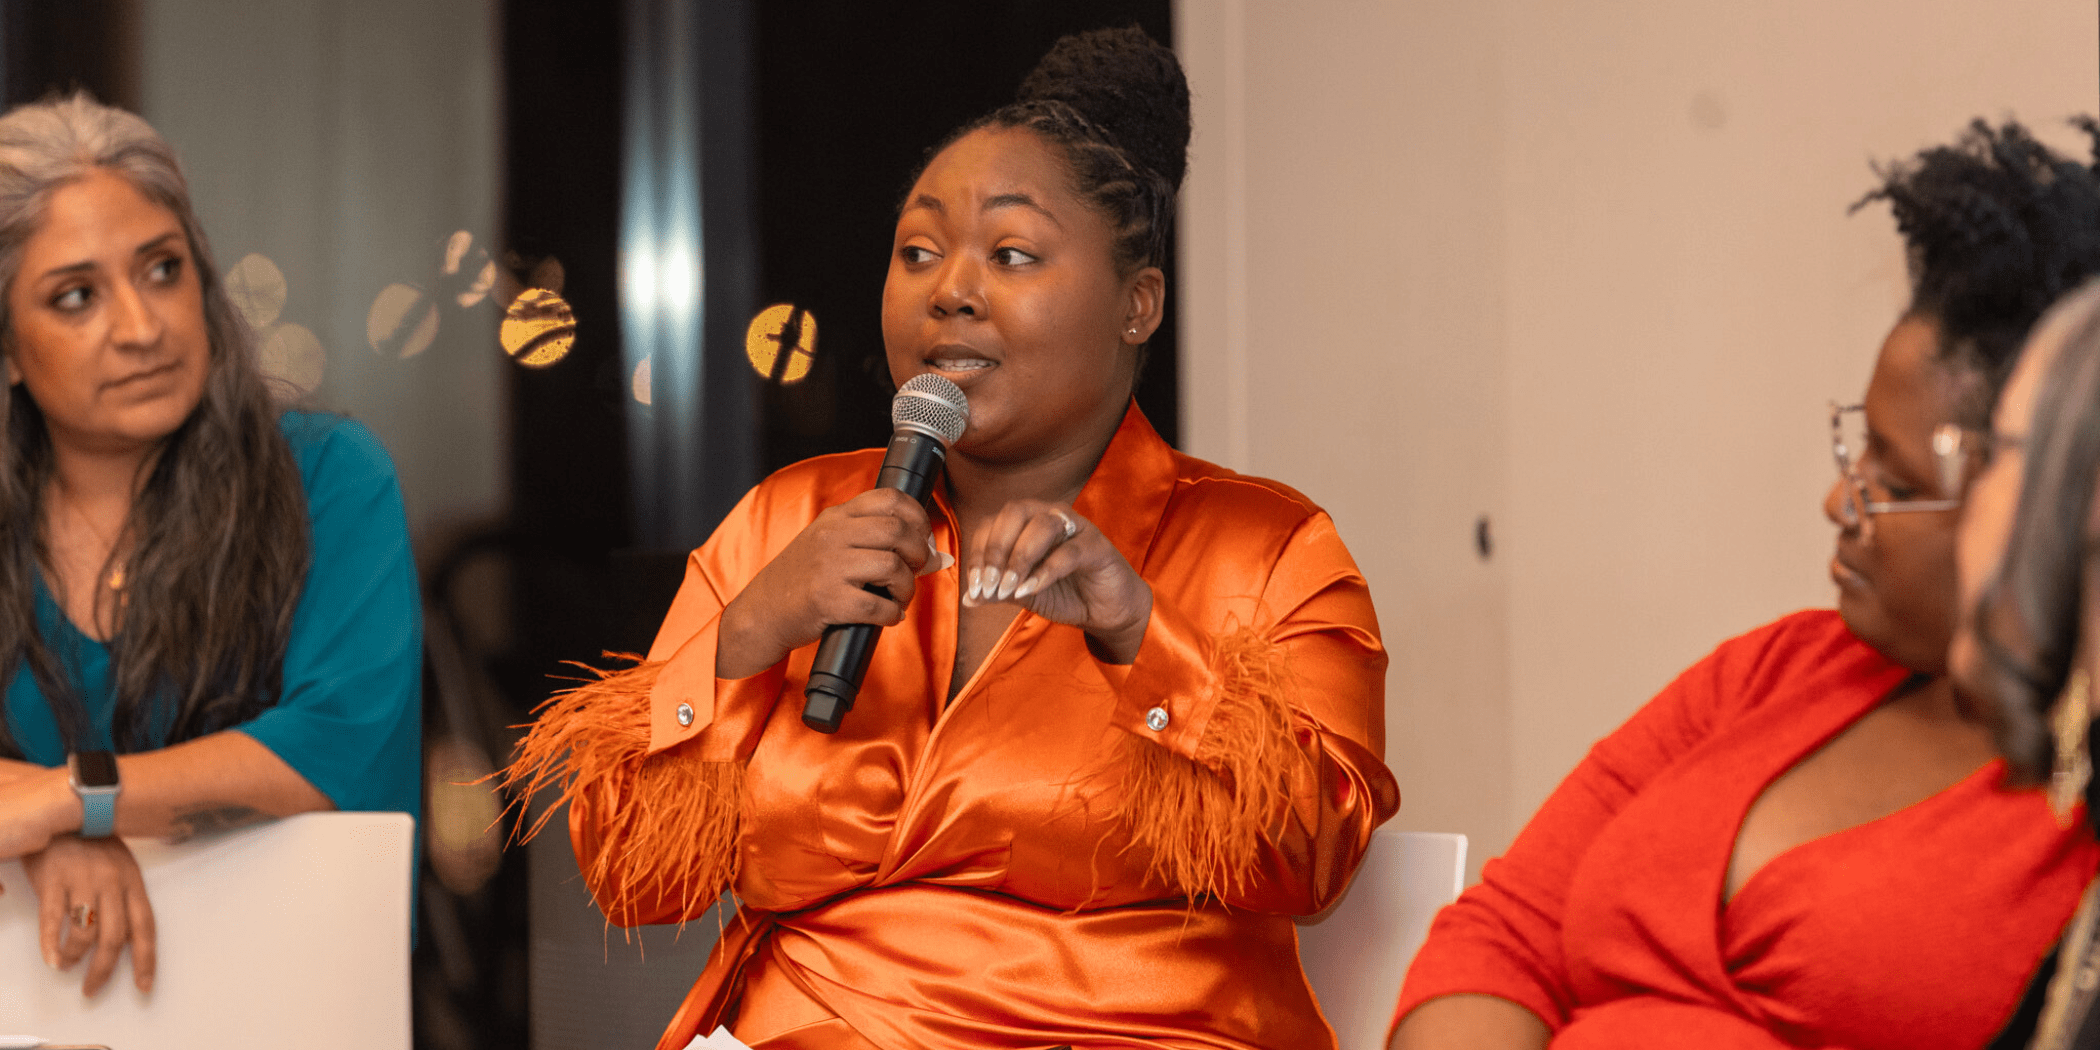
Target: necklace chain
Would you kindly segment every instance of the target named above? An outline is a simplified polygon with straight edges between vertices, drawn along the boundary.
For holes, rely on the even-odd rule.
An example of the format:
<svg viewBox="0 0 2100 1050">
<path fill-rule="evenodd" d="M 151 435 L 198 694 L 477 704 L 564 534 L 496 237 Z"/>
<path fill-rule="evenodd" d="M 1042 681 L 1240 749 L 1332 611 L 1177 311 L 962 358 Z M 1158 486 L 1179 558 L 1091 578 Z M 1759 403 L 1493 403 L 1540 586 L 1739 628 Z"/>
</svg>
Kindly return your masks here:
<svg viewBox="0 0 2100 1050">
<path fill-rule="evenodd" d="M 54 478 L 51 483 L 53 495 L 61 497 L 60 501 L 80 524 L 106 551 L 105 563 L 115 555 L 118 540 L 123 530 L 121 525 L 116 536 L 106 535 L 94 524 L 71 496 L 65 493 L 63 486 Z M 127 582 L 125 566 L 118 562 L 105 577 L 98 579 L 98 584 L 113 592 L 122 592 Z"/>
</svg>

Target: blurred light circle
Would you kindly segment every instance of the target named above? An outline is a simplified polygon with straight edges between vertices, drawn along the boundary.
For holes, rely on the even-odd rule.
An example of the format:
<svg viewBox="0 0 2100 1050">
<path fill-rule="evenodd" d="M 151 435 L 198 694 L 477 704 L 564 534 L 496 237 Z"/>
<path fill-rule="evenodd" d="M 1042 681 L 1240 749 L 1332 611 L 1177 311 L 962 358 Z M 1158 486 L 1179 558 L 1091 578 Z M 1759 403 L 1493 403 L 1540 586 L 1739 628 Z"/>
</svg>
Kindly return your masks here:
<svg viewBox="0 0 2100 1050">
<path fill-rule="evenodd" d="M 253 329 L 260 330 L 277 321 L 287 300 L 288 286 L 281 269 L 267 257 L 252 253 L 242 257 L 225 275 L 225 285 L 228 297 Z"/>
<path fill-rule="evenodd" d="M 652 357 L 644 357 L 635 369 L 632 380 L 633 395 L 636 401 L 645 405 L 652 404 L 653 393 L 652 388 Z"/>
<path fill-rule="evenodd" d="M 455 893 L 464 895 L 479 891 L 500 865 L 502 803 L 492 784 L 480 782 L 494 770 L 491 763 L 477 748 L 448 735 L 433 741 L 426 756 L 427 800 L 425 845 L 438 880 Z"/>
<path fill-rule="evenodd" d="M 817 337 L 817 325 L 813 314 L 790 303 L 778 303 L 764 308 L 754 317 L 747 330 L 747 356 L 758 375 L 788 385 L 797 383 L 808 375 L 813 361 Z"/>
<path fill-rule="evenodd" d="M 273 328 L 264 339 L 259 354 L 259 363 L 266 376 L 296 391 L 299 398 L 308 395 L 318 388 L 324 376 L 326 357 L 325 349 L 316 335 L 306 327 L 296 324 L 285 324 Z"/>
<path fill-rule="evenodd" d="M 570 306 L 557 294 L 545 288 L 527 288 L 511 302 L 499 331 L 499 338 L 506 353 L 520 364 L 531 368 L 544 368 L 562 360 L 572 348 L 576 331 L 576 321 Z"/>
<path fill-rule="evenodd" d="M 559 294 L 565 289 L 565 268 L 557 257 L 548 256 L 534 265 L 531 270 L 528 283 L 533 286 L 546 289 Z"/>
<path fill-rule="evenodd" d="M 395 283 L 384 287 L 375 299 L 367 316 L 367 338 L 376 353 L 404 358 L 413 357 L 429 349 L 437 335 L 439 319 L 436 305 L 420 290 L 405 284 Z"/>
<path fill-rule="evenodd" d="M 462 261 L 473 243 L 472 233 L 466 230 L 459 230 L 449 236 L 445 250 L 442 271 L 445 275 L 457 275 L 461 270 Z"/>
<path fill-rule="evenodd" d="M 474 281 L 466 290 L 457 294 L 456 299 L 461 308 L 470 308 L 479 304 L 490 292 L 496 282 L 498 269 L 495 261 L 491 260 L 484 264 Z"/>
</svg>

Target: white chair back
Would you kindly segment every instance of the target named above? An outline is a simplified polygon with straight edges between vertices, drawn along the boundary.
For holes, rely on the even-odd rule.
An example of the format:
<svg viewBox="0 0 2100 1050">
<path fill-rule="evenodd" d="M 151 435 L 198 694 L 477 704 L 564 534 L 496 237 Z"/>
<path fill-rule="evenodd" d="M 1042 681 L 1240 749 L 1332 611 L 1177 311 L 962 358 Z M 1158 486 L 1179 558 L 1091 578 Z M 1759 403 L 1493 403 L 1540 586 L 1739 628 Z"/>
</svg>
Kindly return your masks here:
<svg viewBox="0 0 2100 1050">
<path fill-rule="evenodd" d="M 1343 898 L 1323 914 L 1301 924 L 1298 932 L 1301 963 L 1322 1010 L 1337 1035 L 1340 1050 L 1382 1050 L 1404 976 L 1437 911 L 1460 894 L 1465 876 L 1467 837 L 1460 834 L 1380 830 L 1375 832 L 1364 859 Z"/>
<path fill-rule="evenodd" d="M 0 1034 L 36 1036 L 50 1042 L 106 1045 L 115 1050 L 224 1050 L 252 1047 L 299 1047 L 303 1050 L 408 1050 L 411 1038 L 409 965 L 410 893 L 414 837 L 412 818 L 402 813 L 310 813 L 174 846 L 143 839 L 129 842 L 143 872 L 159 935 L 155 990 L 144 996 L 134 988 L 128 951 L 111 981 L 91 1001 L 80 995 L 86 960 L 65 972 L 52 971 L 40 960 L 36 898 L 17 860 L 0 865 Z"/>
</svg>

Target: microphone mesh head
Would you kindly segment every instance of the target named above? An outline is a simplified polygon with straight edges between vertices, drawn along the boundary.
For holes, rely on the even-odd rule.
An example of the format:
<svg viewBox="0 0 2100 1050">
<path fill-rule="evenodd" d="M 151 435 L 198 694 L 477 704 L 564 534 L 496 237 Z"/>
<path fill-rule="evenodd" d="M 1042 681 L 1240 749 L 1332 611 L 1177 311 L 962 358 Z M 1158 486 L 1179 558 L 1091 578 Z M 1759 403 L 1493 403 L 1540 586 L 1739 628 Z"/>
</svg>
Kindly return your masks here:
<svg viewBox="0 0 2100 1050">
<path fill-rule="evenodd" d="M 969 410 L 965 395 L 952 381 L 933 373 L 922 373 L 906 381 L 900 388 L 892 403 L 892 422 L 895 427 L 907 426 L 934 435 L 945 445 L 950 445 L 961 436 L 967 425 Z"/>
</svg>

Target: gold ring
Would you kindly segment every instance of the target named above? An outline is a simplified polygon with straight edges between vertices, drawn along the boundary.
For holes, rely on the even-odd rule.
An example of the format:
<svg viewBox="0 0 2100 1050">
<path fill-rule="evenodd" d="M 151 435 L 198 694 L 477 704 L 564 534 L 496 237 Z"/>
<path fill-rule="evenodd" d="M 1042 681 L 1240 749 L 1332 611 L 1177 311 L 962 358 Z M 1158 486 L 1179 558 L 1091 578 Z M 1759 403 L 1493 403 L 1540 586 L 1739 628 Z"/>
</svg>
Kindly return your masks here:
<svg viewBox="0 0 2100 1050">
<path fill-rule="evenodd" d="M 93 927 L 96 922 L 96 913 L 93 906 L 83 903 L 73 905 L 70 911 L 71 921 L 75 927 L 83 930 Z"/>
</svg>

